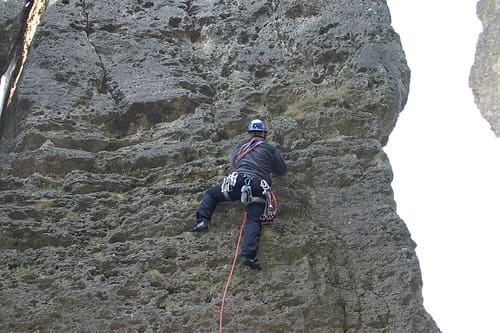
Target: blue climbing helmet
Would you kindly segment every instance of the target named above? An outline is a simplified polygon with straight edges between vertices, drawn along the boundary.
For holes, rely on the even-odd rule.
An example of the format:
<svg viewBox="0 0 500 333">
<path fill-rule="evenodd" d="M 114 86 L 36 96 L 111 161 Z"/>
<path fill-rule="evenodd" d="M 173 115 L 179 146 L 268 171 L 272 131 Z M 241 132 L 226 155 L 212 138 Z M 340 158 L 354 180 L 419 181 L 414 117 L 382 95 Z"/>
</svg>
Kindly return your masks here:
<svg viewBox="0 0 500 333">
<path fill-rule="evenodd" d="M 262 120 L 258 119 L 253 119 L 248 125 L 248 133 L 253 132 L 263 132 L 267 133 L 267 129 L 265 124 Z"/>
</svg>

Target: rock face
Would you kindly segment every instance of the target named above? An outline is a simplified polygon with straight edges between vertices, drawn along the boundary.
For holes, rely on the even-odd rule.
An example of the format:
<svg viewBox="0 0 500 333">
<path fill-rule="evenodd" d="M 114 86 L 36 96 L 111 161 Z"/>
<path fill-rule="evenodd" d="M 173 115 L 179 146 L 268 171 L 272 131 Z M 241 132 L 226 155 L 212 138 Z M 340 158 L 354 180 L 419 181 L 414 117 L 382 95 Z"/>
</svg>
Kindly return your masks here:
<svg viewBox="0 0 500 333">
<path fill-rule="evenodd" d="M 12 75 L 16 73 L 16 69 L 18 69 L 16 58 L 18 58 L 22 50 L 24 32 L 25 28 L 24 22 L 27 9 L 23 9 L 23 2 L 21 1 L 8 0 L 0 2 L 0 75 L 1 79 L 0 90 L 0 117 L 1 117 L 4 106 L 7 102 L 9 93 L 7 88 L 11 79 Z"/>
<path fill-rule="evenodd" d="M 11 54 L 14 53 L 14 49 L 19 45 L 18 41 L 22 36 L 23 25 L 21 18 L 23 11 L 22 1 L 2 1 L 0 4 L 0 73 L 4 73 L 8 66 Z"/>
<path fill-rule="evenodd" d="M 500 93 L 500 46 L 499 42 L 500 34 L 500 0 L 480 0 L 477 5 L 477 14 L 483 25 L 483 30 L 479 37 L 476 49 L 475 61 L 470 74 L 470 86 L 472 89 L 475 97 L 475 101 L 483 116 L 490 124 L 497 137 L 500 137 L 500 112 L 499 107 L 500 103 L 499 99 Z"/>
<path fill-rule="evenodd" d="M 229 172 L 228 156 L 233 146 L 245 137 L 246 123 L 255 117 L 266 120 L 270 128 L 270 140 L 280 148 L 289 164 L 289 175 L 275 180 L 279 214 L 273 225 L 264 228 L 259 257 L 264 269 L 259 273 L 237 265 L 225 306 L 224 329 L 228 332 L 306 332 L 427 333 L 440 331 L 423 307 L 421 275 L 413 241 L 403 221 L 398 217 L 391 187 L 391 165 L 382 149 L 407 99 L 410 75 L 398 37 L 390 25 L 390 15 L 385 1 L 346 0 L 280 1 L 144 1 L 140 0 L 98 1 L 61 0 L 47 7 L 32 48 L 14 104 L 3 114 L 0 150 L 0 284 L 1 310 L 0 332 L 218 332 L 221 298 L 235 248 L 243 207 L 236 203 L 224 203 L 219 206 L 208 234 L 196 235 L 187 232 L 194 223 L 194 212 L 205 190 Z"/>
</svg>

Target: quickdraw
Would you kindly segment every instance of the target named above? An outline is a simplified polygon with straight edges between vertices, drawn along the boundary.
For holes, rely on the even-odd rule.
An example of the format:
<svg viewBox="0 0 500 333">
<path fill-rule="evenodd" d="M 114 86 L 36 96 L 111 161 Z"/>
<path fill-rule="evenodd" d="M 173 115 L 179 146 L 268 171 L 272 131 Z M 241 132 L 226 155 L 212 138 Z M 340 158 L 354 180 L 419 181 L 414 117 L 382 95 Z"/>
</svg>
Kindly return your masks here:
<svg viewBox="0 0 500 333">
<path fill-rule="evenodd" d="M 234 172 L 232 173 L 226 177 L 224 179 L 221 185 L 221 191 L 228 202 L 231 200 L 228 193 L 232 191 L 237 181 L 238 173 Z"/>
<path fill-rule="evenodd" d="M 266 204 L 264 212 L 260 217 L 261 224 L 270 224 L 274 219 L 276 215 L 277 209 L 277 200 L 275 194 L 272 192 L 271 187 L 265 180 L 261 180 L 261 184 L 260 185 L 263 190 L 263 194 L 265 195 L 265 200 Z"/>
<path fill-rule="evenodd" d="M 252 195 L 252 191 L 251 184 L 252 178 L 245 178 L 244 183 L 244 184 L 241 189 L 241 198 L 240 198 L 242 203 L 247 204 L 251 203 L 253 198 Z"/>
</svg>

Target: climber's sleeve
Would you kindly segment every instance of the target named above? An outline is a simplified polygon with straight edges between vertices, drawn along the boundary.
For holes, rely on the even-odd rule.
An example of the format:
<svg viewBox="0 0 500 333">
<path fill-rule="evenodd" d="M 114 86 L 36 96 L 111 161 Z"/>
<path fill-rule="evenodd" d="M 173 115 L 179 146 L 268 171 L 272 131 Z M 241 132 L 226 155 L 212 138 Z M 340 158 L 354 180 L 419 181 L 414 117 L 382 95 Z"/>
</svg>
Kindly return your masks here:
<svg viewBox="0 0 500 333">
<path fill-rule="evenodd" d="M 276 175 L 281 176 L 285 175 L 287 172 L 287 167 L 286 163 L 283 158 L 280 151 L 276 148 L 273 153 L 273 171 Z"/>
</svg>

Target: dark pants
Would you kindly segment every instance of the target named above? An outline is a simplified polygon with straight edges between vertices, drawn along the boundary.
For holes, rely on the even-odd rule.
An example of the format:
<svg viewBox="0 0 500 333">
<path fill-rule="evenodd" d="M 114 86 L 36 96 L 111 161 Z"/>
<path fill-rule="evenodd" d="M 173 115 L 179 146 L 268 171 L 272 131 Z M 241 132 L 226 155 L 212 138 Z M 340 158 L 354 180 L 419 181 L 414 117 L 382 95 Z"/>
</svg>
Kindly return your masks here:
<svg viewBox="0 0 500 333">
<path fill-rule="evenodd" d="M 265 209 L 265 204 L 257 202 L 258 203 L 251 203 L 246 206 L 247 218 L 244 231 L 242 246 L 239 256 L 253 259 L 256 257 L 258 250 L 262 225 L 261 224 L 260 217 L 263 213 Z M 200 205 L 196 212 L 196 217 L 198 221 L 204 219 L 210 221 L 213 213 L 218 203 L 227 200 L 221 190 L 221 185 L 215 185 L 206 192 Z M 231 201 L 241 200 L 241 188 L 244 184 L 245 179 L 245 175 L 238 175 L 237 181 L 232 191 L 228 193 Z M 260 184 L 260 180 L 255 178 L 251 180 L 252 194 L 255 197 L 260 197 L 264 198 Z"/>
</svg>

